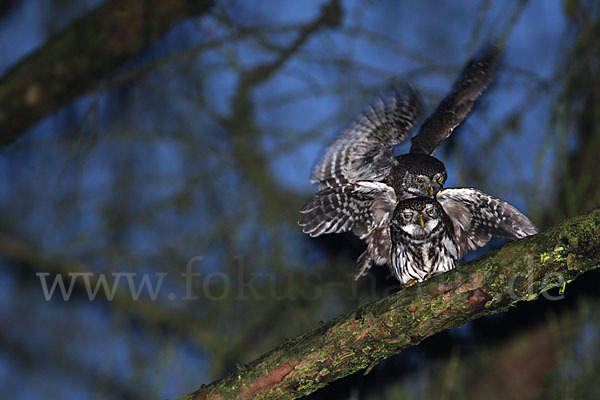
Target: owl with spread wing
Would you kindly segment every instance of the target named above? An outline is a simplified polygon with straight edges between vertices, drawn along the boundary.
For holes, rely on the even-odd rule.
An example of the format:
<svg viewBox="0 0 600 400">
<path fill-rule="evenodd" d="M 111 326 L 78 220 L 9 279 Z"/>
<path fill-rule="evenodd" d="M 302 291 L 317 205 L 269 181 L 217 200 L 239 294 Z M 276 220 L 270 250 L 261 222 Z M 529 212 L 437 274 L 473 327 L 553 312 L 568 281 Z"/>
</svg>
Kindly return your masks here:
<svg viewBox="0 0 600 400">
<path fill-rule="evenodd" d="M 381 252 L 390 256 L 386 261 L 395 277 L 405 286 L 409 286 L 417 282 L 421 282 L 430 277 L 454 269 L 462 255 L 486 244 L 491 239 L 492 235 L 510 238 L 521 238 L 537 233 L 537 228 L 527 217 L 510 204 L 473 188 L 452 188 L 439 191 L 436 198 L 422 197 L 407 199 L 397 204 L 389 225 L 391 241 L 379 245 L 388 246 Z"/>
<path fill-rule="evenodd" d="M 393 240 L 390 229 L 392 222 L 402 220 L 394 216 L 396 208 L 404 201 L 417 197 L 435 199 L 443 188 L 447 175 L 444 164 L 433 156 L 438 147 L 467 116 L 477 99 L 488 88 L 499 57 L 499 50 L 495 47 L 488 47 L 467 63 L 449 95 L 445 97 L 435 111 L 422 125 L 418 134 L 411 139 L 411 148 L 408 154 L 393 157 L 393 147 L 407 139 L 409 132 L 418 120 L 421 110 L 421 103 L 418 94 L 409 86 L 385 99 L 378 99 L 365 110 L 338 138 L 326 151 L 313 172 L 312 182 L 318 184 L 320 190 L 301 211 L 303 215 L 298 222 L 304 232 L 314 237 L 324 234 L 351 231 L 367 243 L 367 250 L 358 258 L 356 279 L 365 274 L 373 263 L 392 265 L 390 256 Z M 457 232 L 460 237 L 453 237 L 454 241 L 480 244 L 481 240 L 468 237 L 474 233 L 468 229 Z M 450 189 L 472 194 L 474 189 Z M 401 275 L 394 273 L 403 282 L 410 282 Z M 508 232 L 508 237 L 519 237 Z M 449 233 L 458 231 L 448 228 Z M 490 235 L 497 231 L 488 230 Z"/>
</svg>

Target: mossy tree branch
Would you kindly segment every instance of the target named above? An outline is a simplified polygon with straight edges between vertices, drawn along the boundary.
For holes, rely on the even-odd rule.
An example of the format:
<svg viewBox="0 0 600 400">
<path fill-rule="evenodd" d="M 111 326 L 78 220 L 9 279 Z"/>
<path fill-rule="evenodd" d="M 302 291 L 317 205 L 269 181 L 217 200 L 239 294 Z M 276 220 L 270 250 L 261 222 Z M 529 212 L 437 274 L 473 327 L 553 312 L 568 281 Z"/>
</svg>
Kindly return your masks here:
<svg viewBox="0 0 600 400">
<path fill-rule="evenodd" d="M 109 77 L 118 65 L 150 45 L 183 18 L 208 12 L 213 4 L 213 0 L 191 1 L 181 0 L 159 1 L 119 0 L 108 1 L 94 11 L 71 22 L 63 32 L 50 39 L 44 46 L 15 66 L 0 79 L 0 146 L 8 144 L 14 140 L 24 131 L 38 121 L 94 87 L 100 79 Z"/>
<path fill-rule="evenodd" d="M 186 400 L 233 399 L 294 399 L 308 394 L 335 380 L 362 369 L 374 366 L 377 362 L 419 343 L 424 339 L 434 334 L 482 316 L 504 311 L 520 302 L 533 300 L 545 290 L 556 287 L 562 288 L 584 272 L 597 268 L 600 263 L 600 212 L 595 212 L 567 220 L 537 235 L 513 242 L 456 270 L 364 306 L 354 312 L 337 318 L 284 344 L 235 372 L 182 398 Z"/>
</svg>

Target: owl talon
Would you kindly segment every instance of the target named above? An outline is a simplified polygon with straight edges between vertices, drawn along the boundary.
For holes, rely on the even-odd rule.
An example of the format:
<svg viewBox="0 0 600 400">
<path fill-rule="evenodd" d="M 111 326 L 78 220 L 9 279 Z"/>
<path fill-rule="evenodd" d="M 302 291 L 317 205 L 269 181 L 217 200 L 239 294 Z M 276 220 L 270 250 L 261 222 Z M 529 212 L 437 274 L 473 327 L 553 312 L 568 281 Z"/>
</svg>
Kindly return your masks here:
<svg viewBox="0 0 600 400">
<path fill-rule="evenodd" d="M 410 287 L 416 284 L 418 280 L 412 279 L 410 280 L 406 283 L 404 285 L 405 289 L 406 288 Z"/>
</svg>

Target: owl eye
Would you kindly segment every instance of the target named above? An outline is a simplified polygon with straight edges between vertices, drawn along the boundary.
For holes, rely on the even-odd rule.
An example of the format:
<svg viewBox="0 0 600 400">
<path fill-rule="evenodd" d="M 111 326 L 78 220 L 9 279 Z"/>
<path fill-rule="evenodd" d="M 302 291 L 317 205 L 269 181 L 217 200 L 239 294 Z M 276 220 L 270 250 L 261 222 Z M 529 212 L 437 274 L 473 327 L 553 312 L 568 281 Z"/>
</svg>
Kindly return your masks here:
<svg viewBox="0 0 600 400">
<path fill-rule="evenodd" d="M 418 183 L 423 183 L 424 181 L 424 179 L 422 178 L 417 178 L 419 177 L 415 178 L 415 182 Z"/>
<path fill-rule="evenodd" d="M 431 217 L 435 217 L 436 215 L 436 210 L 433 208 L 431 208 L 427 210 L 427 214 Z"/>
<path fill-rule="evenodd" d="M 404 211 L 402 215 L 405 220 L 411 220 L 413 215 L 414 214 L 410 211 Z"/>
<path fill-rule="evenodd" d="M 443 176 L 439 176 L 437 179 L 437 180 L 439 183 L 443 183 Z"/>
</svg>

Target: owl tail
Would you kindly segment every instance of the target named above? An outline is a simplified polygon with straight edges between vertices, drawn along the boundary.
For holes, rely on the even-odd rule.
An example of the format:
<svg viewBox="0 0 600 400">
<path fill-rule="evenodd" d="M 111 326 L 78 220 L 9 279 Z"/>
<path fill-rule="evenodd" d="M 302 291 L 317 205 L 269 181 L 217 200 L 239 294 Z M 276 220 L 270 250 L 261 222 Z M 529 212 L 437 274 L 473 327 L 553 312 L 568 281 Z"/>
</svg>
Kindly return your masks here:
<svg viewBox="0 0 600 400">
<path fill-rule="evenodd" d="M 367 248 L 362 254 L 361 254 L 357 260 L 356 266 L 357 265 L 355 274 L 353 279 L 357 280 L 361 277 L 366 275 L 372 264 L 372 260 Z"/>
</svg>

